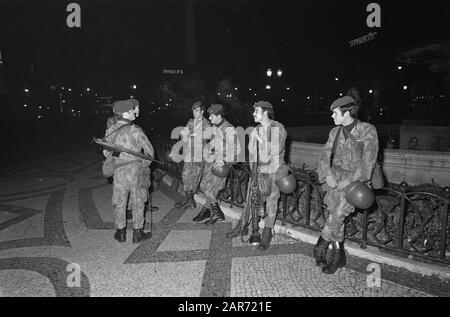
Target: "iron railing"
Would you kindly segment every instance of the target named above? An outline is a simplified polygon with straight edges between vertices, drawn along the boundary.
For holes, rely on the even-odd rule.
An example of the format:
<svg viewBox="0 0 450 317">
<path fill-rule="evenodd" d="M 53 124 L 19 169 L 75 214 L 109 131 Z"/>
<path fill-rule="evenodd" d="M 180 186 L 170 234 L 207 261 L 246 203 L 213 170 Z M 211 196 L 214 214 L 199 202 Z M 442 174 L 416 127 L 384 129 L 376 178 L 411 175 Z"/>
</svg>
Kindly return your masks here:
<svg viewBox="0 0 450 317">
<path fill-rule="evenodd" d="M 359 242 L 363 249 L 368 245 L 381 248 L 387 252 L 391 252 L 414 256 L 429 260 L 446 264 L 450 264 L 450 227 L 448 219 L 450 195 L 450 188 L 444 188 L 430 185 L 412 186 L 403 183 L 399 185 L 391 184 L 387 187 L 375 191 L 376 204 L 367 210 L 358 210 L 347 218 L 346 227 L 346 239 Z M 327 211 L 323 201 L 325 193 L 318 181 L 316 172 L 304 168 L 294 170 L 298 185 L 294 193 L 289 195 L 281 194 L 278 206 L 278 219 L 284 222 L 318 231 L 322 231 L 327 215 Z M 232 205 L 241 207 L 245 204 L 245 200 L 250 172 L 249 165 L 245 163 L 238 163 L 232 166 L 224 189 L 219 194 L 219 199 Z M 160 167 L 181 182 L 182 163 L 174 163 L 167 159 L 167 154 L 171 146 L 156 142 L 156 155 L 165 164 Z"/>
</svg>

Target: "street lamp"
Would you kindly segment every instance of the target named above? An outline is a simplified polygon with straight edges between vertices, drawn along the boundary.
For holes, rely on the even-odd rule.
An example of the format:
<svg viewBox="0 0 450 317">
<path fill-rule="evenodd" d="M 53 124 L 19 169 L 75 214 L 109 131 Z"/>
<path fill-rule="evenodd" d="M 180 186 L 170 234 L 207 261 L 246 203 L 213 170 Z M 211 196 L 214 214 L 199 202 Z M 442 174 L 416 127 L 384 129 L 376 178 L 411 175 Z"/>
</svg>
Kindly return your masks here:
<svg viewBox="0 0 450 317">
<path fill-rule="evenodd" d="M 398 66 L 397 68 L 398 70 L 402 70 L 402 66 Z"/>
<path fill-rule="evenodd" d="M 271 86 L 270 85 L 266 85 L 266 87 L 264 87 L 268 90 L 272 89 L 271 88 Z"/>
</svg>

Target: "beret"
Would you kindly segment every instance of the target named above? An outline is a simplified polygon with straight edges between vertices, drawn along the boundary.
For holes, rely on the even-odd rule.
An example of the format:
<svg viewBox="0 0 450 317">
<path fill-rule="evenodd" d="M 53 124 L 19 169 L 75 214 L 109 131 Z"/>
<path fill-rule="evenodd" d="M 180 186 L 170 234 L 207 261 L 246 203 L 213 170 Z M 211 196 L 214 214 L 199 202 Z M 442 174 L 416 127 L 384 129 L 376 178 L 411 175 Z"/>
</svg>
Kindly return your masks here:
<svg viewBox="0 0 450 317">
<path fill-rule="evenodd" d="M 192 106 L 192 110 L 196 110 L 195 109 L 202 106 L 202 102 L 200 101 L 196 101 Z"/>
<path fill-rule="evenodd" d="M 266 101 L 260 101 L 256 102 L 253 106 L 254 108 L 261 107 L 262 109 L 269 110 L 267 109 L 273 110 L 273 108 L 272 104 Z"/>
<path fill-rule="evenodd" d="M 113 111 L 117 113 L 122 114 L 131 110 L 137 105 L 139 105 L 140 104 L 136 101 L 138 100 L 131 99 L 129 100 L 121 100 L 114 102 L 113 107 Z"/>
<path fill-rule="evenodd" d="M 330 107 L 331 112 L 332 111 L 336 108 L 347 105 L 348 104 L 357 102 L 355 100 L 355 99 L 349 96 L 345 96 L 340 98 L 339 98 L 334 101 Z"/>
<path fill-rule="evenodd" d="M 207 111 L 209 114 L 216 115 L 220 112 L 224 110 L 224 107 L 220 104 L 214 104 L 208 108 Z"/>
<path fill-rule="evenodd" d="M 135 99 L 129 99 L 129 100 L 133 105 L 134 107 L 139 106 L 139 101 Z"/>
</svg>

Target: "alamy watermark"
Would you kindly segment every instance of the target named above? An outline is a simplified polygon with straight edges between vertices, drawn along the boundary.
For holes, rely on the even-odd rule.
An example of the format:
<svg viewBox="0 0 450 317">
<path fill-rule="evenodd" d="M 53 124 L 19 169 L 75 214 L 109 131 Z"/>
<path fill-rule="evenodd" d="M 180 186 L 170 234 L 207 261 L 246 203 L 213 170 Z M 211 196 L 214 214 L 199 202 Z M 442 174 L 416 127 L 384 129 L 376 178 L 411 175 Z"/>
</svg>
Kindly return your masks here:
<svg viewBox="0 0 450 317">
<path fill-rule="evenodd" d="M 367 277 L 366 281 L 367 283 L 367 287 L 371 288 L 378 287 L 376 288 L 381 288 L 381 269 L 379 264 L 377 263 L 370 263 L 367 267 L 367 272 L 371 272 Z"/>
<path fill-rule="evenodd" d="M 181 139 L 173 145 L 170 155 L 172 160 L 177 163 L 182 162 L 207 162 L 209 163 L 221 161 L 225 163 L 250 162 L 270 163 L 270 166 L 278 167 L 279 161 L 279 155 L 285 145 L 280 144 L 280 137 L 282 132 L 279 127 L 260 127 L 257 129 L 253 127 L 249 127 L 245 129 L 242 127 L 230 127 L 223 129 L 213 126 L 205 129 L 199 132 L 191 132 L 185 127 L 177 127 L 172 130 L 171 139 L 176 140 Z M 248 160 L 246 160 L 244 147 L 246 143 L 246 137 L 250 137 L 248 146 L 249 154 Z M 210 139 L 209 143 L 205 142 Z M 258 148 L 258 153 L 255 149 Z"/>
<path fill-rule="evenodd" d="M 71 273 L 67 276 L 66 282 L 67 286 L 72 288 L 73 287 L 81 287 L 81 268 L 79 264 L 75 263 L 71 263 L 67 266 L 66 271 Z"/>
</svg>

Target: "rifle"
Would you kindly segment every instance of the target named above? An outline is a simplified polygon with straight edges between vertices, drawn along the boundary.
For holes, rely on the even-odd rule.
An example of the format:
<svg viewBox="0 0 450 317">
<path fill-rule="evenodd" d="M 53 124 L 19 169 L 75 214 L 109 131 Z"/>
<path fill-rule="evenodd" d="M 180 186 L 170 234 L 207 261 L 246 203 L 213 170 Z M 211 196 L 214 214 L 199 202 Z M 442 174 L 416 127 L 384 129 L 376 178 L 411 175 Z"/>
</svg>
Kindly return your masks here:
<svg viewBox="0 0 450 317">
<path fill-rule="evenodd" d="M 258 177 L 258 142 L 256 142 L 256 160 L 252 164 L 252 174 L 249 181 L 245 206 L 245 211 L 244 226 L 241 235 L 241 239 L 244 243 L 243 235 L 244 233 L 248 232 L 247 229 L 251 221 L 252 227 L 252 231 L 251 235 L 249 239 L 249 243 L 258 243 L 261 241 L 259 231 L 259 217 L 261 205 L 261 194 L 259 186 Z M 250 212 L 251 214 L 251 220 L 250 217 Z"/>
<path fill-rule="evenodd" d="M 165 164 L 162 162 L 157 160 L 153 157 L 139 152 L 134 151 L 119 145 L 109 142 L 104 139 L 99 139 L 94 137 L 92 141 L 99 145 L 100 145 L 105 149 L 114 152 L 124 152 L 148 161 L 154 161 L 160 164 Z"/>
</svg>

